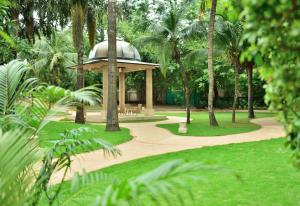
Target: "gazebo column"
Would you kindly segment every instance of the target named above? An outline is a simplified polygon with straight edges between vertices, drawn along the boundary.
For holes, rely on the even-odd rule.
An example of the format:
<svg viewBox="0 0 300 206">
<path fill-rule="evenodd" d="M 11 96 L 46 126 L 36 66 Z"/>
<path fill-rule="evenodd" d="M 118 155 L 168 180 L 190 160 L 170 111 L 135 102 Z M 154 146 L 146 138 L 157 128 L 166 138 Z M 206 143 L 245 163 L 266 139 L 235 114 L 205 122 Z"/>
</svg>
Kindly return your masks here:
<svg viewBox="0 0 300 206">
<path fill-rule="evenodd" d="M 108 95 L 108 69 L 103 69 L 103 76 L 102 78 L 103 88 L 102 107 L 103 107 L 102 116 L 106 118 L 107 113 L 107 109 Z"/>
<path fill-rule="evenodd" d="M 126 92 L 125 87 L 125 73 L 123 69 L 119 69 L 119 105 L 120 111 L 121 113 L 125 113 L 125 90 Z"/>
<path fill-rule="evenodd" d="M 152 73 L 152 69 L 147 69 L 146 72 L 146 103 L 145 116 L 150 116 L 154 115 L 153 104 L 153 84 Z"/>
</svg>

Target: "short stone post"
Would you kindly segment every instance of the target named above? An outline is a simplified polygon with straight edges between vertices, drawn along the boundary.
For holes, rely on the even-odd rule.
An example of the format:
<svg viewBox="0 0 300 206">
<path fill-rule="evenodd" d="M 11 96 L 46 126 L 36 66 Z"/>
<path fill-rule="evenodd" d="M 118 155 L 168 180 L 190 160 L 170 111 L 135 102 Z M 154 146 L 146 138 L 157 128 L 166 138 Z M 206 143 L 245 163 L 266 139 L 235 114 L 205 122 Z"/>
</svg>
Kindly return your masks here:
<svg viewBox="0 0 300 206">
<path fill-rule="evenodd" d="M 182 120 L 179 122 L 179 126 L 178 133 L 186 134 L 187 132 L 186 121 L 184 120 Z"/>
</svg>

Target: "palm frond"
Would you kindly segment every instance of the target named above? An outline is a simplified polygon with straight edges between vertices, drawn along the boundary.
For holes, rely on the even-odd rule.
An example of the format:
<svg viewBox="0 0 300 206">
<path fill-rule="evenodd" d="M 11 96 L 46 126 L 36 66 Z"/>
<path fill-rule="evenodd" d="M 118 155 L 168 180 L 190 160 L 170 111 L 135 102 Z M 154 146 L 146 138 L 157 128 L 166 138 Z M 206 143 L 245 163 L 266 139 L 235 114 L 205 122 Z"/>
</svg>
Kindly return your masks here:
<svg viewBox="0 0 300 206">
<path fill-rule="evenodd" d="M 155 169 L 134 179 L 122 182 L 117 182 L 107 187 L 103 195 L 98 197 L 95 205 L 103 206 L 132 205 L 140 205 L 146 199 L 149 204 L 153 203 L 157 205 L 173 205 L 174 201 L 180 202 L 182 206 L 193 199 L 193 191 L 189 190 L 188 183 L 187 185 L 188 180 L 196 181 L 201 179 L 196 173 L 205 169 L 211 169 L 210 167 L 194 162 L 186 163 L 181 160 L 175 160 L 166 163 Z M 184 198 L 182 195 L 182 189 L 188 190 L 187 193 L 190 198 Z"/>
<path fill-rule="evenodd" d="M 10 114 L 13 109 L 15 105 L 17 100 L 21 97 L 21 94 L 33 85 L 37 80 L 33 78 L 26 79 L 25 81 L 22 81 L 26 73 L 29 69 L 26 65 L 26 62 L 22 62 L 17 60 L 14 60 L 5 65 L 0 66 L 0 114 L 3 115 Z"/>
<path fill-rule="evenodd" d="M 43 193 L 44 193 L 47 199 L 48 199 L 49 205 L 53 205 L 61 191 L 62 183 L 64 181 L 66 173 L 71 166 L 72 156 L 76 155 L 77 150 L 83 147 L 93 147 L 96 145 L 105 152 L 111 154 L 115 156 L 120 155 L 120 151 L 112 146 L 110 143 L 103 141 L 99 141 L 96 139 L 83 140 L 78 138 L 81 134 L 85 132 L 89 132 L 88 128 L 81 127 L 83 128 L 73 129 L 65 132 L 61 135 L 62 139 L 56 142 L 46 153 L 42 161 L 42 164 L 34 185 L 31 192 L 31 205 L 38 205 L 40 199 Z M 49 189 L 49 183 L 53 173 L 61 170 L 63 171 L 63 175 L 58 186 L 53 189 Z"/>
<path fill-rule="evenodd" d="M 158 57 L 159 57 L 160 67 L 162 74 L 165 76 L 167 72 L 169 63 L 170 63 L 172 56 L 173 52 L 172 48 L 173 49 L 172 45 L 168 42 L 164 42 L 161 46 L 160 48 L 157 48 L 159 52 Z"/>
<path fill-rule="evenodd" d="M 24 121 L 28 123 L 28 127 L 33 128 L 38 132 L 50 121 L 51 117 L 55 115 L 60 111 L 66 111 L 69 107 L 75 106 L 79 104 L 94 105 L 100 102 L 100 89 L 95 86 L 86 87 L 76 91 L 72 91 L 64 89 L 60 87 L 54 86 L 41 86 L 33 90 L 32 96 L 34 97 L 29 107 L 20 115 Z M 30 118 L 28 118 L 28 114 L 30 114 Z"/>
<path fill-rule="evenodd" d="M 82 104 L 90 105 L 92 106 L 98 104 L 101 100 L 101 93 L 102 93 L 100 88 L 96 86 L 90 86 L 71 92 L 73 91 L 68 91 L 66 96 L 57 102 L 58 105 L 68 105 L 73 106 L 79 103 Z"/>
<path fill-rule="evenodd" d="M 146 36 L 139 38 L 135 40 L 135 44 L 140 47 L 147 45 L 149 45 L 153 46 L 157 54 L 158 59 L 160 64 L 160 68 L 163 75 L 165 75 L 168 67 L 167 67 L 171 59 L 173 51 L 173 48 L 171 42 L 165 40 L 165 37 L 164 37 L 160 35 L 154 35 L 152 36 Z"/>
<path fill-rule="evenodd" d="M 202 20 L 203 21 L 195 20 L 188 26 L 184 28 L 182 32 L 182 36 L 184 39 L 189 38 L 193 38 L 203 39 L 207 38 L 208 32 L 207 27 L 208 29 L 208 23 L 210 22 L 206 21 Z"/>
<path fill-rule="evenodd" d="M 202 48 L 200 49 L 199 49 L 192 51 L 188 54 L 185 57 L 185 58 L 187 61 L 188 62 L 192 62 L 199 61 L 197 62 L 204 61 L 207 59 L 207 50 L 206 48 Z"/>
<path fill-rule="evenodd" d="M 32 134 L 24 130 L 17 129 L 4 133 L 0 130 L 0 199 L 1 205 L 5 206 L 18 205 L 24 205 L 29 197 L 30 196 L 29 189 L 34 179 L 33 174 L 32 167 L 41 156 L 38 149 L 37 145 L 34 139 L 32 139 Z"/>
</svg>

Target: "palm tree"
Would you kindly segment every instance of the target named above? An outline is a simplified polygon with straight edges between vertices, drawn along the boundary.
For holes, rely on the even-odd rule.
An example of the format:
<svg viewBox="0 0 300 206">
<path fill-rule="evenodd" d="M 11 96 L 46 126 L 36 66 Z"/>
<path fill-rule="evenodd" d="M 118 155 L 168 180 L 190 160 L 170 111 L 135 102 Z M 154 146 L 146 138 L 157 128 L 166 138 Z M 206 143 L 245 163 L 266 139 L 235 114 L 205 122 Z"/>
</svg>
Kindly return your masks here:
<svg viewBox="0 0 300 206">
<path fill-rule="evenodd" d="M 212 0 L 212 4 L 210 14 L 209 30 L 208 37 L 208 70 L 209 84 L 208 103 L 208 109 L 210 125 L 213 126 L 218 126 L 218 123 L 215 116 L 213 107 L 214 95 L 214 75 L 213 64 L 213 60 L 214 34 L 215 15 L 216 13 L 217 0 Z"/>
<path fill-rule="evenodd" d="M 162 73 L 165 74 L 169 63 L 172 59 L 176 63 L 179 69 L 180 74 L 183 85 L 184 96 L 185 100 L 186 114 L 186 122 L 190 124 L 190 96 L 189 79 L 182 59 L 183 55 L 182 51 L 183 43 L 189 35 L 187 35 L 187 30 L 190 30 L 190 27 L 186 25 L 183 19 L 186 9 L 184 1 L 180 6 L 170 0 L 170 7 L 163 16 L 163 18 L 158 22 L 154 22 L 150 29 L 152 32 L 150 36 L 143 37 L 137 40 L 141 44 L 150 44 L 154 46 L 158 54 L 160 64 Z"/>
<path fill-rule="evenodd" d="M 117 56 L 116 45 L 116 0 L 109 0 L 108 3 L 108 57 L 109 61 L 108 76 L 108 94 L 107 111 L 106 130 L 109 131 L 116 131 L 120 130 L 118 120 L 117 96 L 117 64 L 116 60 Z"/>
<path fill-rule="evenodd" d="M 84 24 L 86 12 L 86 2 L 83 0 L 72 0 L 72 20 L 73 42 L 75 49 L 76 47 L 77 55 L 77 63 L 78 61 L 77 70 L 77 89 L 80 89 L 84 87 L 84 81 L 83 60 L 83 34 Z M 80 106 L 77 106 L 75 122 L 77 123 L 84 124 L 85 122 L 84 109 L 83 105 L 78 105 Z"/>
<path fill-rule="evenodd" d="M 70 44 L 72 40 L 68 37 L 71 37 L 64 32 L 62 33 L 52 33 L 50 40 L 43 36 L 40 40 L 37 40 L 33 48 L 33 52 L 36 57 L 33 64 L 35 71 L 42 80 L 51 82 L 52 85 L 58 85 L 61 81 L 59 77 L 61 70 L 68 66 L 74 65 L 76 61 L 76 54 Z M 50 71 L 52 74 L 51 80 L 48 80 L 48 75 Z"/>
<path fill-rule="evenodd" d="M 236 120 L 236 114 L 235 116 L 238 101 L 239 91 L 239 74 L 242 66 L 240 62 L 240 59 L 242 48 L 240 44 L 241 37 L 242 33 L 242 25 L 240 21 L 235 22 L 233 23 L 223 18 L 218 18 L 218 20 L 216 26 L 216 32 L 215 34 L 218 45 L 219 45 L 225 49 L 226 55 L 229 62 L 234 68 L 234 77 L 235 81 L 234 97 L 232 111 L 233 109 L 232 116 L 232 122 L 234 123 Z"/>
<path fill-rule="evenodd" d="M 72 0 L 71 10 L 72 18 L 73 43 L 77 51 L 77 57 L 78 61 L 77 70 L 77 89 L 80 89 L 84 87 L 84 82 L 83 59 L 83 32 L 85 21 L 86 19 L 87 23 L 88 31 L 90 47 L 92 48 L 95 42 L 96 22 L 94 16 L 94 12 L 93 8 L 92 1 L 80 0 Z M 77 106 L 75 122 L 77 123 L 84 124 L 85 122 L 84 107 L 82 105 Z"/>
</svg>

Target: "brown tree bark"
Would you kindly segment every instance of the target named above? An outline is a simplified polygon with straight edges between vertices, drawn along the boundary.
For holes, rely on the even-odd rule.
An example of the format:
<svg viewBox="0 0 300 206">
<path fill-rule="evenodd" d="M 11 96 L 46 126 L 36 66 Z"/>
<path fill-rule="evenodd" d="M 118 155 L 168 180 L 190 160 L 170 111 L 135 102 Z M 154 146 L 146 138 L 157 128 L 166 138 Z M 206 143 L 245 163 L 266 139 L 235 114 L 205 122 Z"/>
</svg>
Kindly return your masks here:
<svg viewBox="0 0 300 206">
<path fill-rule="evenodd" d="M 247 68 L 247 73 L 248 89 L 248 118 L 250 119 L 255 118 L 254 110 L 253 95 L 253 64 L 250 64 Z"/>
<path fill-rule="evenodd" d="M 184 67 L 181 61 L 181 55 L 179 50 L 175 45 L 175 58 L 176 62 L 179 66 L 179 68 L 180 72 L 184 87 L 185 106 L 186 108 L 186 121 L 189 125 L 190 123 L 190 96 L 189 81 Z"/>
<path fill-rule="evenodd" d="M 209 84 L 208 103 L 208 109 L 210 125 L 213 126 L 218 126 L 218 123 L 215 116 L 214 111 L 213 105 L 214 99 L 214 78 L 213 59 L 213 54 L 214 40 L 213 42 L 214 36 L 214 31 L 215 17 L 217 2 L 217 0 L 212 0 L 212 5 L 210 15 L 209 31 L 208 36 L 208 70 Z"/>
<path fill-rule="evenodd" d="M 116 39 L 116 0 L 109 0 L 108 3 L 108 57 L 109 61 L 108 80 L 108 100 L 107 111 L 106 130 L 109 131 L 116 131 L 120 130 L 119 126 L 118 117 L 117 93 L 117 62 Z"/>
<path fill-rule="evenodd" d="M 81 40 L 77 54 L 78 61 L 77 72 L 77 89 L 80 89 L 84 87 L 84 78 L 83 61 L 83 43 Z M 76 111 L 75 123 L 84 124 L 85 122 L 84 107 L 82 104 L 77 106 Z"/>
<path fill-rule="evenodd" d="M 235 77 L 235 81 L 234 96 L 233 104 L 232 109 L 232 123 L 235 123 L 236 121 L 236 110 L 238 101 L 239 89 L 239 68 L 236 64 L 235 66 L 235 73 L 234 71 Z"/>
</svg>

